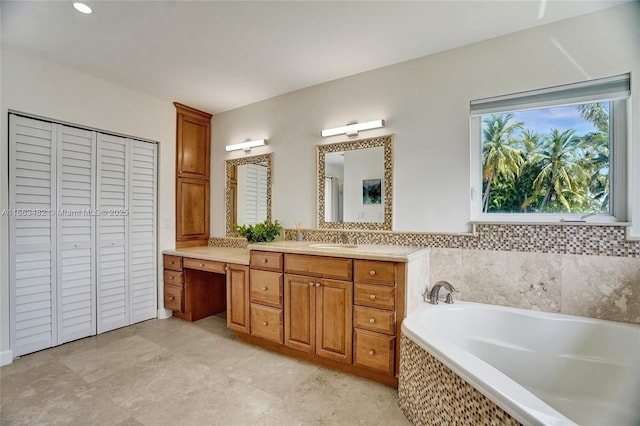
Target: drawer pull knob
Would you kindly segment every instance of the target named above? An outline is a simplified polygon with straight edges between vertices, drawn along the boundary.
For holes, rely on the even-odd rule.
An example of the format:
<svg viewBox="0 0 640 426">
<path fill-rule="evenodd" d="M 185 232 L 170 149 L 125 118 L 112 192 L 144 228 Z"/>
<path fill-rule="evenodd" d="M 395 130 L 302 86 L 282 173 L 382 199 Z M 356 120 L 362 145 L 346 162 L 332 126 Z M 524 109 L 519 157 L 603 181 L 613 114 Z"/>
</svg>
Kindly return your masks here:
<svg viewBox="0 0 640 426">
<path fill-rule="evenodd" d="M 201 263 L 200 266 L 203 267 L 206 265 L 203 263 Z"/>
<path fill-rule="evenodd" d="M 267 326 L 269 324 L 267 323 L 269 322 L 266 321 L 262 322 L 263 327 L 264 326 Z"/>
<path fill-rule="evenodd" d="M 372 270 L 369 272 L 371 276 L 374 276 L 376 273 L 376 271 L 374 270 Z"/>
<path fill-rule="evenodd" d="M 263 292 L 264 291 L 267 291 L 268 289 L 268 287 L 264 286 L 266 287 L 262 287 Z"/>
<path fill-rule="evenodd" d="M 315 285 L 314 284 L 313 282 L 309 282 L 309 286 L 311 287 Z"/>
<path fill-rule="evenodd" d="M 316 283 L 315 285 L 318 289 L 321 285 L 320 283 Z"/>
<path fill-rule="evenodd" d="M 374 324 L 375 322 L 375 318 L 370 318 L 369 321 L 370 324 Z"/>
<path fill-rule="evenodd" d="M 175 261 L 170 261 L 170 264 L 173 265 L 175 264 Z"/>
<path fill-rule="evenodd" d="M 173 297 L 172 295 L 169 299 L 169 301 L 174 301 L 175 299 L 174 295 Z"/>
<path fill-rule="evenodd" d="M 374 300 L 376 299 L 376 295 L 372 294 L 369 296 L 370 300 Z"/>
<path fill-rule="evenodd" d="M 371 356 L 374 356 L 375 355 L 375 351 L 373 350 L 371 350 L 367 353 Z"/>
<path fill-rule="evenodd" d="M 268 261 L 267 257 L 266 259 L 265 257 L 262 261 L 262 263 L 267 263 Z"/>
</svg>

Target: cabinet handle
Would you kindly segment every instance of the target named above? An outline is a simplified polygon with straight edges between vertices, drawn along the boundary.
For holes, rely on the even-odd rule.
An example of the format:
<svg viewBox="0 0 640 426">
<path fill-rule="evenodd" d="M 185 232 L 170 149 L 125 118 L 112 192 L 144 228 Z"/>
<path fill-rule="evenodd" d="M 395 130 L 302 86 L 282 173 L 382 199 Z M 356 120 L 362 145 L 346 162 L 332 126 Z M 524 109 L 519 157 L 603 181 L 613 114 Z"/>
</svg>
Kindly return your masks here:
<svg viewBox="0 0 640 426">
<path fill-rule="evenodd" d="M 309 282 L 309 286 L 311 287 L 315 285 L 314 284 L 313 282 Z"/>
<path fill-rule="evenodd" d="M 375 318 L 370 318 L 369 321 L 370 324 L 374 324 L 375 322 Z"/>
<path fill-rule="evenodd" d="M 267 291 L 268 289 L 268 287 L 264 286 L 266 287 L 262 287 L 263 292 L 264 291 Z"/>
<path fill-rule="evenodd" d="M 376 295 L 372 294 L 369 296 L 370 300 L 374 300 L 376 299 Z"/>
<path fill-rule="evenodd" d="M 374 276 L 376 273 L 376 271 L 374 270 L 372 270 L 369 272 L 371 276 Z"/>
<path fill-rule="evenodd" d="M 315 285 L 318 289 L 321 285 L 320 283 L 316 283 Z"/>
<path fill-rule="evenodd" d="M 263 327 L 264 326 L 267 326 L 269 324 L 267 323 L 269 322 L 266 321 L 262 322 Z"/>
<path fill-rule="evenodd" d="M 371 356 L 374 356 L 375 355 L 375 351 L 373 350 L 371 350 L 367 353 Z"/>
</svg>

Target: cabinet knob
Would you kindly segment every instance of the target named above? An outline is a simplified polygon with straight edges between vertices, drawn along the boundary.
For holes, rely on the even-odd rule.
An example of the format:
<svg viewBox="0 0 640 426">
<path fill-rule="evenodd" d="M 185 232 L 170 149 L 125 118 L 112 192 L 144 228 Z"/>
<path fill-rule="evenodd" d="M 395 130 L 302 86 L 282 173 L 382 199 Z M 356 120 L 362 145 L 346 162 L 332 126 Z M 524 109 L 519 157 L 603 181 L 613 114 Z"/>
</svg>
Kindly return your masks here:
<svg viewBox="0 0 640 426">
<path fill-rule="evenodd" d="M 175 261 L 170 261 L 170 264 L 173 265 L 175 264 Z"/>
<path fill-rule="evenodd" d="M 200 267 L 204 267 L 205 265 L 206 264 L 202 263 L 201 262 Z"/>
<path fill-rule="evenodd" d="M 267 257 L 266 259 L 265 257 L 262 261 L 262 263 L 267 263 L 268 261 Z"/>
<path fill-rule="evenodd" d="M 315 286 L 319 288 L 321 285 L 320 283 L 316 283 Z"/>
<path fill-rule="evenodd" d="M 376 295 L 372 294 L 369 296 L 370 300 L 374 300 L 376 299 Z"/>
<path fill-rule="evenodd" d="M 367 353 L 371 356 L 374 356 L 375 355 L 375 351 L 373 350 L 371 350 Z"/>
<path fill-rule="evenodd" d="M 311 287 L 315 285 L 314 284 L 313 282 L 309 282 L 309 286 Z"/>
<path fill-rule="evenodd" d="M 116 243 L 114 240 L 111 244 L 112 246 L 116 245 Z"/>
<path fill-rule="evenodd" d="M 369 321 L 370 324 L 374 324 L 375 322 L 375 318 L 370 318 Z"/>
<path fill-rule="evenodd" d="M 182 238 L 182 236 L 180 235 L 176 238 L 179 240 L 183 239 Z"/>
<path fill-rule="evenodd" d="M 172 295 L 169 299 L 169 301 L 174 301 L 175 299 L 174 295 L 173 297 Z"/>
<path fill-rule="evenodd" d="M 376 271 L 374 270 L 372 270 L 369 272 L 371 276 L 374 276 L 376 273 Z"/>
<path fill-rule="evenodd" d="M 263 292 L 264 291 L 267 291 L 268 289 L 268 287 L 264 286 L 266 287 L 262 287 Z"/>
<path fill-rule="evenodd" d="M 264 326 L 267 326 L 269 324 L 267 323 L 269 322 L 266 321 L 262 322 L 263 327 Z"/>
<path fill-rule="evenodd" d="M 74 247 L 78 247 L 81 245 L 78 243 L 74 243 Z"/>
</svg>

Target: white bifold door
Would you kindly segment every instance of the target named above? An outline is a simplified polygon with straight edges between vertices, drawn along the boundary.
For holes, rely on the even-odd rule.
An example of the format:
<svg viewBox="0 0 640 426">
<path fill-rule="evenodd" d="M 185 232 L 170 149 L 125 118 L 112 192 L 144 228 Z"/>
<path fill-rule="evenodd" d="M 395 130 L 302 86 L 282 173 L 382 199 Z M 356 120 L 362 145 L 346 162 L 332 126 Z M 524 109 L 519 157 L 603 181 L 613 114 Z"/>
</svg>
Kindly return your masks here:
<svg viewBox="0 0 640 426">
<path fill-rule="evenodd" d="M 11 340 L 13 355 L 18 356 L 155 317 L 157 312 L 156 241 L 157 144 L 20 116 L 11 114 L 10 119 L 10 239 Z"/>
</svg>

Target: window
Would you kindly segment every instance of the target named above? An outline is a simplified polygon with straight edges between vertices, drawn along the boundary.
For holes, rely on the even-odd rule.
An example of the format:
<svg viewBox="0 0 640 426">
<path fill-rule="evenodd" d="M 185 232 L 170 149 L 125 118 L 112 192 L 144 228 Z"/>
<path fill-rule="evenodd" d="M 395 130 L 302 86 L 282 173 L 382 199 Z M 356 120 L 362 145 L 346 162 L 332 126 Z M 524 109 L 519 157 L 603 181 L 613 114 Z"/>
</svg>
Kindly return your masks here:
<svg viewBox="0 0 640 426">
<path fill-rule="evenodd" d="M 624 220 L 626 216 L 626 157 L 627 141 L 626 132 L 627 102 L 630 95 L 630 75 L 608 78 L 471 102 L 472 204 L 472 218 L 483 220 L 553 220 L 570 217 L 598 215 L 600 220 Z"/>
</svg>

